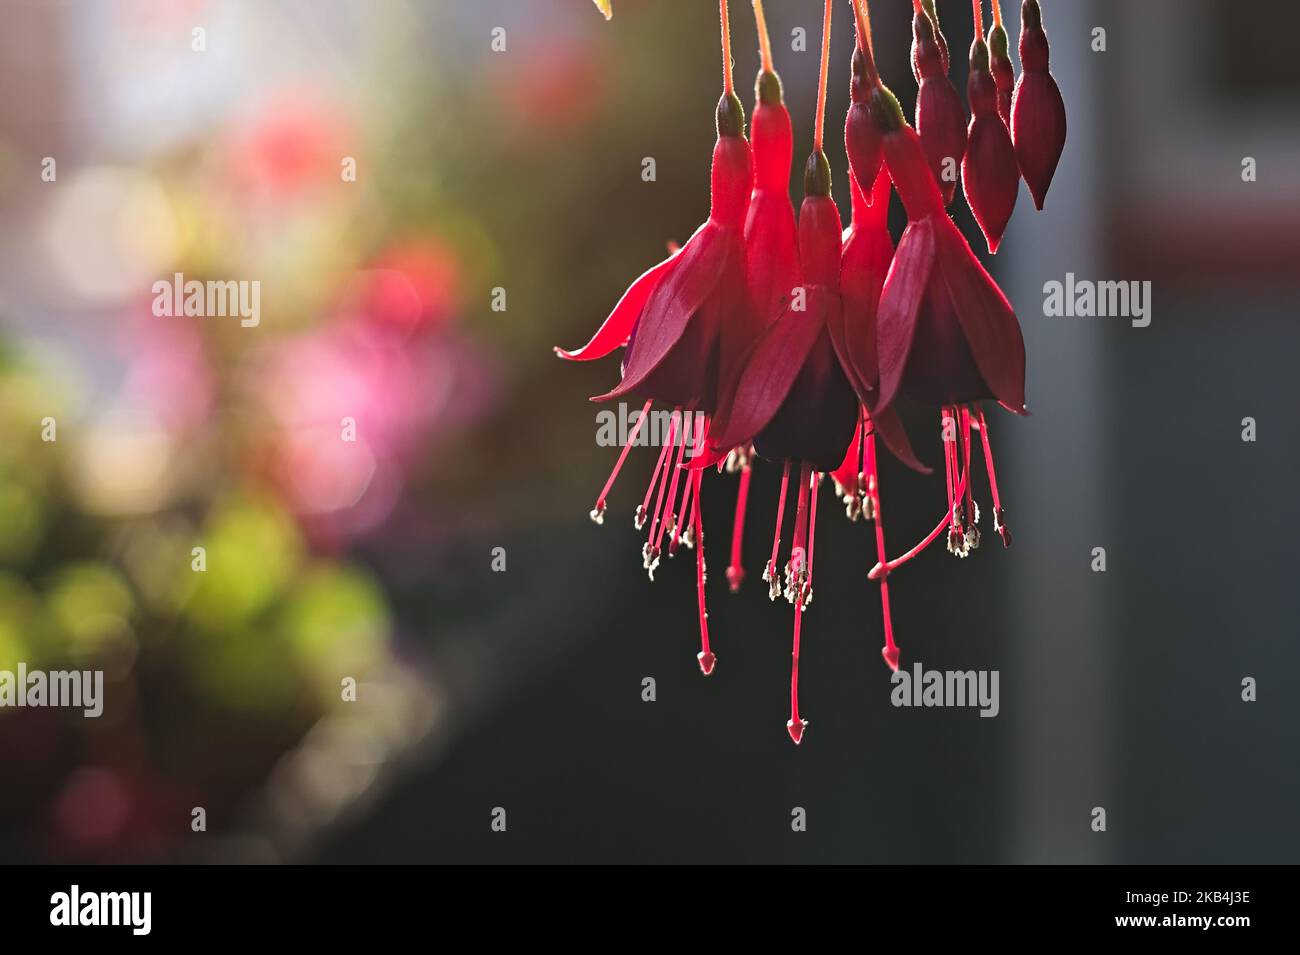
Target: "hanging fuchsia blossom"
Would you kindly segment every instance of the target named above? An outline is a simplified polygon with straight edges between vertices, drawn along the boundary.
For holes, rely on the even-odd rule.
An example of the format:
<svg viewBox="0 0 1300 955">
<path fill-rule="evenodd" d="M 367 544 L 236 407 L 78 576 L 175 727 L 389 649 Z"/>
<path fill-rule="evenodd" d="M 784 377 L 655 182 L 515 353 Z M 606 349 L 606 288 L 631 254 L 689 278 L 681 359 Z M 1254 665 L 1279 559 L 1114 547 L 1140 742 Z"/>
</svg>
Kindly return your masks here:
<svg viewBox="0 0 1300 955">
<path fill-rule="evenodd" d="M 678 252 L 637 278 L 589 343 L 576 351 L 555 350 L 569 360 L 593 360 L 625 345 L 621 384 L 595 401 L 635 394 L 646 399 L 640 417 L 592 511 L 593 521 L 602 522 L 608 493 L 654 401 L 674 408 L 667 436 L 635 522 L 639 530 L 649 523 L 642 563 L 652 579 L 666 546 L 671 556 L 681 541 L 696 548 L 698 608 L 701 639 L 699 665 L 706 676 L 712 672 L 716 659 L 709 645 L 704 595 L 705 571 L 700 495 L 702 471 L 681 479 L 685 449 L 700 447 L 708 435 L 708 417 L 715 409 L 720 381 L 745 352 L 756 330 L 748 296 L 744 229 L 753 182 L 752 156 L 744 131 L 744 110 L 732 86 L 729 19 L 726 0 L 720 0 L 720 12 L 724 89 L 716 114 L 718 136 L 712 161 L 710 217 Z"/>
<path fill-rule="evenodd" d="M 597 401 L 636 394 L 645 406 L 592 510 L 593 520 L 603 520 L 607 494 L 655 403 L 669 407 L 667 433 L 634 523 L 646 532 L 642 562 L 652 578 L 663 554 L 695 547 L 701 672 L 711 674 L 717 661 L 709 645 L 701 488 L 706 468 L 724 463 L 741 474 L 727 579 L 735 591 L 745 576 L 740 560 L 752 465 L 759 456 L 782 464 L 771 556 L 763 572 L 772 600 L 783 595 L 794 609 L 788 736 L 800 745 L 808 725 L 799 710 L 798 679 L 804 615 L 811 605 L 818 490 L 829 473 L 851 519 L 872 522 L 875 563 L 866 575 L 880 587 L 885 664 L 897 671 L 900 661 L 889 597 L 889 577 L 943 536 L 952 554 L 965 558 L 981 544 L 972 466 L 981 445 L 997 534 L 1010 545 L 982 401 L 992 400 L 1025 415 L 1025 349 L 1016 313 L 947 213 L 959 166 L 965 195 L 993 253 L 1014 210 L 1022 173 L 1040 207 L 1064 143 L 1064 112 L 1048 67 L 1038 0 L 1024 0 L 1021 42 L 1022 76 L 1015 82 L 998 1 L 993 0 L 994 24 L 984 40 L 982 0 L 973 0 L 974 32 L 967 89 L 970 121 L 948 77 L 950 55 L 932 0 L 914 0 L 912 63 L 918 86 L 915 130 L 878 74 L 865 0 L 853 0 L 856 34 L 845 135 L 853 218 L 845 230 L 831 193 L 831 167 L 823 143 L 832 7 L 825 1 L 815 132 L 797 223 L 789 196 L 793 130 L 772 60 L 761 0 L 753 0 L 761 53 L 750 145 L 744 136 L 744 112 L 732 89 L 727 1 L 719 0 L 725 89 L 718 107 L 710 217 L 682 248 L 634 281 L 589 344 L 561 356 L 588 361 L 624 348 L 621 382 Z M 877 439 L 914 471 L 929 472 L 918 459 L 893 405 L 902 398 L 940 412 L 947 507 L 934 530 L 893 560 L 886 554 Z M 895 190 L 908 217 L 896 249 L 887 218 Z M 795 504 L 788 558 L 780 569 L 785 510 L 793 479 Z"/>
<path fill-rule="evenodd" d="M 991 254 L 996 252 L 1014 209 L 1019 189 L 1020 174 L 1013 145 L 1007 128 L 997 111 L 998 86 L 990 70 L 989 50 L 982 37 L 982 17 L 981 0 L 974 0 L 975 38 L 971 46 L 968 82 L 968 98 L 972 114 L 968 134 L 968 146 L 962 165 L 963 188 L 969 205 L 985 237 Z"/>
<path fill-rule="evenodd" d="M 1042 24 L 1042 12 L 1037 0 L 1023 0 L 1019 48 L 1022 72 L 1015 87 L 1011 111 L 1011 131 L 1021 172 L 1038 208 L 1042 208 L 1066 141 L 1066 112 L 1059 88 L 1049 70 L 1049 43 Z"/>
<path fill-rule="evenodd" d="M 783 100 L 781 81 L 773 65 L 771 47 L 761 0 L 752 0 L 762 60 L 755 86 L 756 100 L 751 129 L 754 170 L 753 188 L 745 228 L 746 257 L 757 266 L 748 270 L 749 300 L 755 335 L 776 320 L 788 302 L 800 275 L 794 210 L 789 196 L 793 145 L 792 122 Z M 742 560 L 743 536 L 749 487 L 752 476 L 752 448 L 746 446 L 733 449 L 728 459 L 728 470 L 739 472 L 739 486 L 733 526 L 731 556 L 725 575 L 732 592 L 739 591 L 745 576 Z M 734 375 L 723 383 L 724 389 L 734 387 Z"/>
</svg>

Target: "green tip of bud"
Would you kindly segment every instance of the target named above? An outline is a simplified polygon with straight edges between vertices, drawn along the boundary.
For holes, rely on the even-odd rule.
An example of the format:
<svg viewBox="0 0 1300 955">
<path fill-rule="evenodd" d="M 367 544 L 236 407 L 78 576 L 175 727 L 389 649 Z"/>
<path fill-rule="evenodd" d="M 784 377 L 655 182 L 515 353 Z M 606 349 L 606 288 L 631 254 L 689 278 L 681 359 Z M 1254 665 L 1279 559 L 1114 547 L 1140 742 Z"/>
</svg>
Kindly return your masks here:
<svg viewBox="0 0 1300 955">
<path fill-rule="evenodd" d="M 805 189 L 805 196 L 829 196 L 831 191 L 831 172 L 828 160 L 823 151 L 817 150 L 810 155 L 806 165 L 804 181 Z"/>
<path fill-rule="evenodd" d="M 783 92 L 782 83 L 776 73 L 768 71 L 760 71 L 756 82 L 755 91 L 758 102 L 763 105 L 775 106 L 783 104 Z"/>
<path fill-rule="evenodd" d="M 921 0 L 921 5 L 931 20 L 937 25 L 938 23 L 938 19 L 934 0 Z"/>
<path fill-rule="evenodd" d="M 988 32 L 987 41 L 992 57 L 999 59 L 1009 59 L 1009 42 L 1005 29 L 1000 25 L 994 24 Z"/>
<path fill-rule="evenodd" d="M 977 37 L 972 43 L 969 55 L 969 63 L 972 71 L 986 73 L 990 71 L 990 58 L 989 49 L 983 39 Z"/>
<path fill-rule="evenodd" d="M 725 136 L 744 137 L 745 115 L 742 103 L 733 92 L 723 94 L 718 104 L 716 116 L 717 133 L 719 137 Z"/>
<path fill-rule="evenodd" d="M 1022 28 L 1033 29 L 1042 29 L 1042 15 L 1041 8 L 1037 0 L 1024 0 L 1021 12 Z"/>
<path fill-rule="evenodd" d="M 907 122 L 898 100 L 890 90 L 882 85 L 873 90 L 870 107 L 873 121 L 882 134 L 901 129 Z"/>
</svg>

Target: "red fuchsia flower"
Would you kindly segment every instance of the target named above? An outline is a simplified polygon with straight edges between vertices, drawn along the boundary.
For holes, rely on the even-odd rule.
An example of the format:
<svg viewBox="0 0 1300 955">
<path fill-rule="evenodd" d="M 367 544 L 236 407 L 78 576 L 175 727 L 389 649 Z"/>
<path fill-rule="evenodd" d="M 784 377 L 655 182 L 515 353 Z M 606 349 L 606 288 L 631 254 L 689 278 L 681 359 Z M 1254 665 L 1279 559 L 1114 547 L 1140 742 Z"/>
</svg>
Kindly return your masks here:
<svg viewBox="0 0 1300 955">
<path fill-rule="evenodd" d="M 951 203 L 956 189 L 956 171 L 965 153 L 967 132 L 965 111 L 958 94 L 948 77 L 948 60 L 945 40 L 941 46 L 937 22 L 927 13 L 920 0 L 914 0 L 913 35 L 913 61 L 919 84 L 916 105 L 916 126 L 930 166 L 943 194 L 945 205 Z"/>
<path fill-rule="evenodd" d="M 732 87 L 728 0 L 719 0 L 724 88 L 717 110 L 717 140 L 712 161 L 710 217 L 678 252 L 637 278 L 587 345 L 572 352 L 556 348 L 558 356 L 571 360 L 593 360 L 625 345 L 621 383 L 609 392 L 592 399 L 599 402 L 635 393 L 645 399 L 643 409 L 591 513 L 593 521 L 603 522 L 607 495 L 655 401 L 672 406 L 671 424 L 635 522 L 638 530 L 649 524 L 642 560 L 652 580 L 665 545 L 672 556 L 680 542 L 696 548 L 698 606 L 702 646 L 697 659 L 705 676 L 713 671 L 717 657 L 710 650 L 704 597 L 705 571 L 700 494 L 702 471 L 686 472 L 681 467 L 687 447 L 700 448 L 708 437 L 708 416 L 715 410 L 720 380 L 726 380 L 756 333 L 747 294 L 744 230 L 754 178 L 751 151 L 744 134 L 744 110 Z"/>
<path fill-rule="evenodd" d="M 817 490 L 823 473 L 840 468 L 854 436 L 863 434 L 865 389 L 851 358 L 841 289 L 842 245 L 845 234 L 831 192 L 830 168 L 822 148 L 832 0 L 825 0 L 823 44 L 814 149 L 806 168 L 804 200 L 798 222 L 802 282 L 777 321 L 766 330 L 750 351 L 728 407 L 719 410 L 720 429 L 711 437 L 710 456 L 692 463 L 692 467 L 704 467 L 736 445 L 751 441 L 760 456 L 785 462 L 772 555 L 765 570 L 772 600 L 782 593 L 795 608 L 791 684 L 791 711 L 786 730 L 797 745 L 808 723 L 800 717 L 798 705 L 798 667 L 803 613 L 811 602 Z M 783 589 L 776 570 L 791 469 L 798 466 L 797 497 L 791 555 L 786 564 Z M 872 216 L 881 221 L 887 209 L 887 191 L 882 188 Z M 864 230 L 861 247 L 880 246 L 877 238 Z M 859 189 L 859 205 L 866 204 Z"/>
<path fill-rule="evenodd" d="M 926 405 L 939 406 L 951 424 L 951 440 L 945 442 L 945 468 L 948 478 L 949 510 L 934 533 L 894 562 L 884 557 L 884 537 L 877 512 L 878 563 L 870 575 L 881 582 L 883 601 L 889 573 L 919 553 L 947 529 L 952 548 L 956 531 L 962 555 L 978 543 L 978 532 L 965 524 L 964 513 L 976 514 L 969 492 L 968 467 L 962 471 L 962 458 L 969 464 L 969 430 L 965 430 L 964 456 L 954 452 L 962 429 L 978 428 L 988 441 L 982 414 L 965 406 L 985 398 L 994 398 L 1016 413 L 1024 413 L 1024 348 L 1018 322 L 1009 303 L 971 251 L 969 245 L 948 216 L 941 191 L 932 174 L 919 136 L 907 123 L 894 95 L 879 83 L 871 91 L 872 117 L 882 136 L 886 166 L 908 214 L 909 224 L 895 253 L 879 302 L 877 332 L 879 383 L 868 404 L 871 409 L 889 407 L 900 393 Z M 884 659 L 892 669 L 898 667 L 899 653 L 886 610 Z M 995 491 L 995 519 L 1001 532 L 1006 527 Z M 985 453 L 993 484 L 991 449 Z"/>
<path fill-rule="evenodd" d="M 781 81 L 773 66 L 770 42 L 761 0 L 752 1 L 763 61 L 755 83 L 755 107 L 750 130 L 754 163 L 753 189 L 744 231 L 748 262 L 762 264 L 747 270 L 749 300 L 755 333 L 771 324 L 781 313 L 799 279 L 797 231 L 789 187 L 793 146 L 792 124 L 783 99 Z M 728 470 L 739 472 L 739 487 L 733 526 L 731 558 L 725 574 L 732 592 L 738 591 L 745 577 L 742 561 L 743 535 L 749 487 L 752 475 L 752 449 L 747 446 L 734 449 L 727 459 Z"/>
<path fill-rule="evenodd" d="M 1019 44 L 1022 73 L 1015 87 L 1011 111 L 1011 131 L 1020 170 L 1039 210 L 1043 208 L 1046 195 L 1063 151 L 1066 138 L 1066 112 L 1058 86 L 1049 70 L 1049 43 L 1042 25 L 1042 15 L 1038 0 L 1022 0 L 1022 23 Z"/>
<path fill-rule="evenodd" d="M 982 17 L 981 0 L 974 0 L 975 38 L 970 49 L 970 69 L 968 77 L 968 95 L 972 116 L 969 127 L 967 150 L 962 162 L 963 188 L 969 205 L 985 237 L 991 254 L 996 252 L 1014 209 L 1019 189 L 1020 174 L 1009 132 L 997 111 L 997 84 L 990 70 L 989 50 L 982 38 Z"/>
<path fill-rule="evenodd" d="M 987 42 L 990 53 L 991 70 L 997 89 L 998 114 L 1007 128 L 1011 128 L 1011 108 L 1015 83 L 1014 67 L 1009 56 L 1009 41 L 1002 22 L 1000 0 L 992 0 L 994 22 L 988 31 Z"/>
</svg>

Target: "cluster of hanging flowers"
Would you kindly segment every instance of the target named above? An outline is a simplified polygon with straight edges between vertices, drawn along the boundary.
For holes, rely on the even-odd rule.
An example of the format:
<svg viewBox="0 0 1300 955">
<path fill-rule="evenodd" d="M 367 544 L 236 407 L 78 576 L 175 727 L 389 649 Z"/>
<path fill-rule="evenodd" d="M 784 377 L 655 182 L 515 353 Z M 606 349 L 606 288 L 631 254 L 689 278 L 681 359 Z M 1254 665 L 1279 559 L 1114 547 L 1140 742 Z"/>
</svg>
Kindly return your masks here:
<svg viewBox="0 0 1300 955">
<path fill-rule="evenodd" d="M 992 0 L 993 23 L 985 39 L 982 0 L 972 0 L 976 39 L 971 46 L 966 109 L 949 78 L 949 51 L 932 0 L 914 0 L 912 67 L 918 86 L 914 126 L 881 79 L 874 60 L 867 0 L 852 0 L 856 31 L 845 139 L 853 212 L 846 230 L 833 199 L 824 133 L 832 3 L 825 0 L 815 131 L 797 220 L 789 194 L 794 139 L 759 0 L 752 0 L 762 58 L 748 139 L 743 106 L 733 89 L 727 0 L 720 0 L 723 91 L 717 107 L 709 218 L 684 245 L 635 280 L 586 346 L 556 353 L 569 360 L 595 360 L 623 348 L 620 383 L 596 402 L 633 395 L 645 403 L 590 516 L 602 523 L 608 494 L 653 406 L 671 409 L 667 432 L 634 522 L 646 535 L 641 557 L 651 580 L 663 557 L 694 549 L 702 673 L 711 675 L 718 661 L 709 644 L 701 483 L 708 468 L 740 474 L 727 579 L 733 593 L 742 586 L 741 550 L 752 469 L 760 458 L 783 468 L 771 555 L 762 572 L 773 601 L 783 596 L 794 608 L 789 736 L 798 745 L 807 726 L 798 706 L 798 667 L 803 616 L 811 604 L 818 495 L 828 473 L 850 519 L 873 522 L 876 563 L 866 575 L 880 586 L 885 662 L 897 671 L 900 655 L 890 611 L 888 577 L 942 537 L 953 555 L 964 558 L 980 545 L 980 514 L 970 477 L 974 448 L 981 447 L 992 501 L 992 526 L 1006 547 L 1012 539 L 999 495 L 984 400 L 1024 415 L 1025 350 L 1016 313 L 949 216 L 959 167 L 963 193 L 993 254 L 1011 218 L 1022 177 L 1041 210 L 1065 142 L 1065 110 L 1050 69 L 1039 0 L 1023 0 L 1019 49 L 1022 73 L 1015 78 L 998 0 Z M 939 412 L 948 506 L 933 532 L 892 560 L 886 550 L 877 442 L 911 469 L 926 474 L 893 407 L 898 396 Z M 887 210 L 896 191 L 909 220 L 896 248 L 887 226 Z M 789 552 L 781 549 L 792 480 L 795 504 Z"/>
</svg>

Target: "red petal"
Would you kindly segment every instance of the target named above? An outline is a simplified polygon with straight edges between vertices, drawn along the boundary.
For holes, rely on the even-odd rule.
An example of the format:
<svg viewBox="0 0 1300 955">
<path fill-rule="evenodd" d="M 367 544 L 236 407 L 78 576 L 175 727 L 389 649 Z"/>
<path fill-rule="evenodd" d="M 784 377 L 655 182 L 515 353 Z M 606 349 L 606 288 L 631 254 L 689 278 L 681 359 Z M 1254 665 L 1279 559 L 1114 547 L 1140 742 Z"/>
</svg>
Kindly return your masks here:
<svg viewBox="0 0 1300 955">
<path fill-rule="evenodd" d="M 680 249 L 667 259 L 648 270 L 635 280 L 625 292 L 607 318 L 587 344 L 578 349 L 571 351 L 556 348 L 555 352 L 559 357 L 571 360 L 586 361 L 600 358 L 625 345 L 632 330 L 641 314 L 648 299 L 664 277 L 677 265 Z"/>
<path fill-rule="evenodd" d="M 728 449 L 750 441 L 772 420 L 789 394 L 818 337 L 825 328 L 830 294 L 819 285 L 806 288 L 805 310 L 799 312 L 788 308 L 774 325 L 766 331 L 747 359 L 726 417 L 724 428 L 710 443 L 713 448 Z"/>
<path fill-rule="evenodd" d="M 882 292 L 878 313 L 877 344 L 879 367 L 879 385 L 872 407 L 883 408 L 891 405 L 900 386 L 915 332 L 919 309 L 935 262 L 935 221 L 940 220 L 955 229 L 950 220 L 942 211 L 909 224 L 902 236 Z"/>
<path fill-rule="evenodd" d="M 700 227 L 678 253 L 676 265 L 651 293 L 635 328 L 635 341 L 628 353 L 621 383 L 618 388 L 593 400 L 605 400 L 623 395 L 636 388 L 655 370 L 685 333 L 689 322 L 717 287 L 727 262 L 727 254 L 734 244 L 725 240 L 730 233 L 710 220 Z"/>
<path fill-rule="evenodd" d="M 1017 414 L 1024 414 L 1025 350 L 1019 322 L 1009 302 L 971 250 L 965 239 L 950 219 L 935 217 L 938 274 L 945 283 L 972 355 L 985 382 L 1002 405 Z"/>
</svg>

